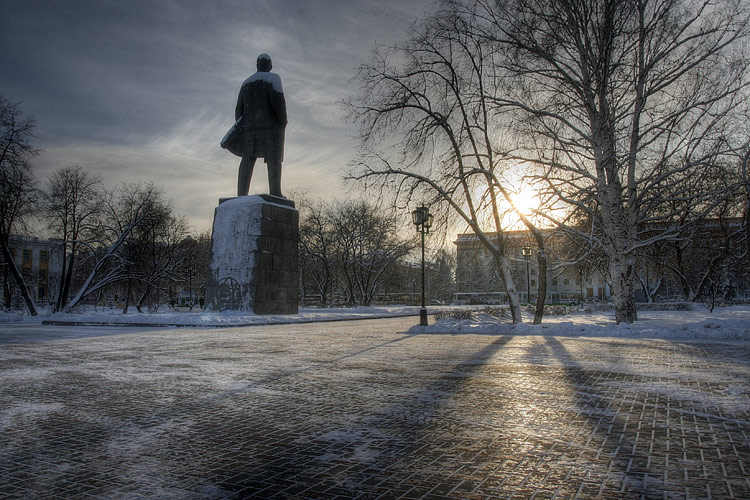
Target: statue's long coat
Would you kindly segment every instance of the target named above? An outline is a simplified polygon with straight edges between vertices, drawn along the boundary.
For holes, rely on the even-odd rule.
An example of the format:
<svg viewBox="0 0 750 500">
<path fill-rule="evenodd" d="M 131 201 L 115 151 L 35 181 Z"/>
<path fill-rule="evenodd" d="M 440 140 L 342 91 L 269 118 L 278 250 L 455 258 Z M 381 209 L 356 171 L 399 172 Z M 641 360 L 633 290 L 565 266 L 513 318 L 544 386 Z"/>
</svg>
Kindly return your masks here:
<svg viewBox="0 0 750 500">
<path fill-rule="evenodd" d="M 283 161 L 284 138 L 287 121 L 286 106 L 280 78 L 277 74 L 269 72 L 257 72 L 245 81 L 240 90 L 235 111 L 235 119 L 242 117 L 242 157 L 263 157 L 267 163 L 271 160 Z"/>
</svg>

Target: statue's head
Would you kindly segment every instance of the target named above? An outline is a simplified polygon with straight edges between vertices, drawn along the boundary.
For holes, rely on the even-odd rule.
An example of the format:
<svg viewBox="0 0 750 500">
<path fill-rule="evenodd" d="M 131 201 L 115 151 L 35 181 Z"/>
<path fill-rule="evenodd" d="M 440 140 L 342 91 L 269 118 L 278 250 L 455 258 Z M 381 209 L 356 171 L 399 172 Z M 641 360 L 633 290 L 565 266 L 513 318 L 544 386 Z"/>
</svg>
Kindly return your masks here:
<svg viewBox="0 0 750 500">
<path fill-rule="evenodd" d="M 263 53 L 258 56 L 257 61 L 257 71 L 264 72 L 269 72 L 272 68 L 272 64 L 271 57 L 267 54 Z"/>
</svg>

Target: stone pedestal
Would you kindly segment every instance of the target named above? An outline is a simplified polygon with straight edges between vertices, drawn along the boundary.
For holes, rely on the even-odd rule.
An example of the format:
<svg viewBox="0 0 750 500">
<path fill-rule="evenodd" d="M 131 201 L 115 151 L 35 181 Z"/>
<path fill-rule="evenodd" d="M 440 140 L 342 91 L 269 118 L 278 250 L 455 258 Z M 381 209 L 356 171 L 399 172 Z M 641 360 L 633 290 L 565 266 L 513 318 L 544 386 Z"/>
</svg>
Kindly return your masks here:
<svg viewBox="0 0 750 500">
<path fill-rule="evenodd" d="M 298 310 L 298 263 L 299 217 L 293 201 L 269 195 L 254 195 L 221 199 L 215 210 L 211 246 L 211 263 L 206 282 L 205 299 L 205 309 L 212 312 L 231 311 L 244 311 L 259 314 L 296 314 Z"/>
</svg>

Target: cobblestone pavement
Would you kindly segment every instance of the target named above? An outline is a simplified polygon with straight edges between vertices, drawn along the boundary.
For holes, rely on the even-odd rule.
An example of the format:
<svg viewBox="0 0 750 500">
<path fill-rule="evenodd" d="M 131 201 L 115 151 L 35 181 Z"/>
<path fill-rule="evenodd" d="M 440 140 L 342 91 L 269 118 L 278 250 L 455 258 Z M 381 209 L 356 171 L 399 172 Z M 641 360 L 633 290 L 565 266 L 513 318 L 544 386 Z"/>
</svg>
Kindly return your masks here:
<svg viewBox="0 0 750 500">
<path fill-rule="evenodd" d="M 684 343 L 628 339 L 404 334 L 415 318 L 213 330 L 161 329 L 130 331 L 79 327 L 80 338 L 27 343 L 2 342 L 27 330 L 0 325 L 0 498 L 48 498 L 179 499 L 224 498 L 585 499 L 604 498 L 685 499 L 750 498 L 750 346 L 746 343 Z"/>
</svg>

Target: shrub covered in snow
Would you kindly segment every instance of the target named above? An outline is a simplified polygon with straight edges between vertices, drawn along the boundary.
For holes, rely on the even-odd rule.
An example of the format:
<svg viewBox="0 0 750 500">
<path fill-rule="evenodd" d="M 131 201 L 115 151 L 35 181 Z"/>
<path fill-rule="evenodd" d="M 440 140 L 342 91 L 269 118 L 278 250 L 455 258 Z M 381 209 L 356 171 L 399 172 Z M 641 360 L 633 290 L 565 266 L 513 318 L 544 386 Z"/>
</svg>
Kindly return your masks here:
<svg viewBox="0 0 750 500">
<path fill-rule="evenodd" d="M 472 319 L 473 313 L 472 309 L 447 309 L 443 310 L 437 310 L 435 313 L 435 320 L 447 319 L 464 320 L 468 320 Z"/>
<path fill-rule="evenodd" d="M 559 316 L 568 315 L 571 310 L 571 306 L 560 304 L 552 304 L 550 305 L 545 305 L 544 310 L 544 316 Z M 526 309 L 528 313 L 533 314 L 535 313 L 536 306 L 532 304 L 529 304 Z"/>
<path fill-rule="evenodd" d="M 655 302 L 651 303 L 637 303 L 637 310 L 642 311 L 689 311 L 694 309 L 694 304 L 689 302 Z"/>
<path fill-rule="evenodd" d="M 501 318 L 510 317 L 510 313 L 508 307 L 498 306 L 484 306 L 480 311 L 480 312 L 497 318 Z"/>
</svg>

